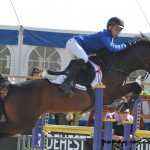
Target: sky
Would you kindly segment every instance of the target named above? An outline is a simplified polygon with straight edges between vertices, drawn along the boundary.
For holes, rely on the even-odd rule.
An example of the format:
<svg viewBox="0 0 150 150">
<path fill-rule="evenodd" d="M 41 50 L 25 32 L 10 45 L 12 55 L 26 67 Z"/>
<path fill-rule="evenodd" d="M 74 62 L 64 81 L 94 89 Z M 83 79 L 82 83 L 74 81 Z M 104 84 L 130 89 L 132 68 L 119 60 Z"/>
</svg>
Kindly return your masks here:
<svg viewBox="0 0 150 150">
<path fill-rule="evenodd" d="M 73 30 L 84 31 L 100 31 L 106 28 L 106 24 L 109 18 L 117 16 L 124 20 L 125 24 L 125 29 L 121 32 L 126 33 L 140 33 L 138 32 L 149 33 L 150 31 L 150 24 L 149 26 L 150 18 L 150 0 L 104 0 L 47 0 L 0 0 L 1 4 L 0 9 L 0 25 L 21 25 L 25 27 L 34 27 L 39 28 L 58 29 Z M 137 1 L 140 5 L 144 14 L 141 11 L 137 3 Z M 13 3 L 15 10 L 15 12 L 12 6 Z M 145 15 L 148 21 L 147 21 L 144 16 Z M 16 10 L 16 15 L 15 13 Z M 16 16 L 17 13 L 17 18 Z"/>
</svg>

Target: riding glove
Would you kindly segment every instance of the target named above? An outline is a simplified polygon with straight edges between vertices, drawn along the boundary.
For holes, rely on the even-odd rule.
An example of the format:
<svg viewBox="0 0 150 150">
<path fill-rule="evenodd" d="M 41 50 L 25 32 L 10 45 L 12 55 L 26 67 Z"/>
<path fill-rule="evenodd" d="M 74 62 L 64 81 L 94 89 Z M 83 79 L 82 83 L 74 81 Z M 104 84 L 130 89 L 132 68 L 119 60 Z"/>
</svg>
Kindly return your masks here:
<svg viewBox="0 0 150 150">
<path fill-rule="evenodd" d="M 126 48 L 130 48 L 132 46 L 132 42 L 128 41 L 127 43 L 126 41 Z"/>
<path fill-rule="evenodd" d="M 126 44 L 126 48 L 129 48 L 137 42 L 135 41 L 127 41 Z"/>
</svg>

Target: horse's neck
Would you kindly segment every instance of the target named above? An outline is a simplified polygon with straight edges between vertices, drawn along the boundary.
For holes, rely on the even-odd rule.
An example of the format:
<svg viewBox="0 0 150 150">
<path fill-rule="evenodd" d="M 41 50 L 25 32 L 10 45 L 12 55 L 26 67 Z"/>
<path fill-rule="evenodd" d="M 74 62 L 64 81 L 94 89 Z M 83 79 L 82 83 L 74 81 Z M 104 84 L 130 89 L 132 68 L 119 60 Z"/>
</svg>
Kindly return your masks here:
<svg viewBox="0 0 150 150">
<path fill-rule="evenodd" d="M 147 64 L 149 63 L 150 57 L 149 53 L 150 49 L 147 48 L 149 47 L 144 48 L 144 49 L 140 46 L 135 46 L 123 52 L 118 53 L 117 56 L 116 61 L 117 59 L 116 64 L 116 66 L 119 66 L 123 68 L 121 69 L 130 74 L 132 72 L 138 70 L 145 70 Z"/>
<path fill-rule="evenodd" d="M 128 60 L 132 69 L 132 71 L 139 70 L 144 70 L 146 69 L 146 65 L 149 64 L 150 60 L 150 52 L 149 54 L 150 50 L 150 46 L 146 47 L 141 46 L 143 45 L 138 46 L 138 45 L 134 47 L 131 47 L 130 50 L 130 54 L 131 52 L 133 53 L 127 56 L 128 57 L 127 61 Z"/>
<path fill-rule="evenodd" d="M 101 65 L 106 64 L 104 65 L 110 68 L 112 67 L 123 71 L 129 74 L 132 72 L 140 69 L 141 70 L 145 70 L 145 65 L 149 63 L 150 61 L 150 55 L 149 50 L 150 52 L 150 47 L 147 43 L 147 46 L 144 46 L 144 43 L 140 44 L 135 45 L 129 49 L 118 53 L 114 53 L 110 52 L 109 51 L 105 49 L 101 51 L 97 54 L 98 59 L 102 61 L 104 63 Z M 100 64 L 100 62 L 98 61 L 93 61 L 97 63 L 95 64 Z"/>
</svg>

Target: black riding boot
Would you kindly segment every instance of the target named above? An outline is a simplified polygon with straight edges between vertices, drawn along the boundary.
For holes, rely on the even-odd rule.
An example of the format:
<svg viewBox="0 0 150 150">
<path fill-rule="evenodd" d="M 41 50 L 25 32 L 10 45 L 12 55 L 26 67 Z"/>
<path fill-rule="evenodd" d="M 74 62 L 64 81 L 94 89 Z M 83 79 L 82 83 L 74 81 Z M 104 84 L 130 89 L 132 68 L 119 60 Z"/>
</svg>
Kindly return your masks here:
<svg viewBox="0 0 150 150">
<path fill-rule="evenodd" d="M 71 96 L 75 95 L 74 94 L 71 88 L 71 83 L 73 80 L 76 74 L 80 71 L 81 67 L 85 64 L 85 61 L 82 59 L 77 60 L 76 62 L 72 67 L 65 81 L 59 86 L 63 91 Z"/>
</svg>

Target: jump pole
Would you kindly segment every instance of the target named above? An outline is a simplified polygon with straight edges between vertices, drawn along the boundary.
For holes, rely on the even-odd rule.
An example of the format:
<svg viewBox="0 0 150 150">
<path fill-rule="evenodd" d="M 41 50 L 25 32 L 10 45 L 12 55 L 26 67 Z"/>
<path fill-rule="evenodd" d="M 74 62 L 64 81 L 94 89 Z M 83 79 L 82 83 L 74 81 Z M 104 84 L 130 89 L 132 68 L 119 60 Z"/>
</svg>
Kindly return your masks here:
<svg viewBox="0 0 150 150">
<path fill-rule="evenodd" d="M 108 150 L 112 149 L 112 132 L 113 122 L 115 122 L 115 119 L 110 118 L 106 117 L 108 118 L 104 118 L 104 120 L 103 120 L 105 125 L 104 134 L 104 142 L 103 140 L 104 144 L 104 150 Z"/>
<path fill-rule="evenodd" d="M 95 87 L 96 91 L 95 89 L 95 111 L 94 124 L 94 128 L 93 143 L 93 150 L 101 150 L 101 142 L 102 138 L 101 137 L 102 121 L 102 117 L 103 103 L 103 91 L 105 87 L 104 85 L 99 85 Z"/>
<path fill-rule="evenodd" d="M 134 134 L 136 137 L 141 138 L 150 138 L 150 131 L 144 130 L 139 130 L 140 128 L 140 118 L 141 104 L 141 95 L 140 95 L 137 100 L 134 106 L 134 115 L 133 130 L 133 136 Z M 134 150 L 138 147 L 137 146 L 136 144 L 132 144 L 132 150 Z M 136 139 L 135 140 L 134 135 L 132 141 L 133 140 L 134 142 Z"/>
<path fill-rule="evenodd" d="M 124 137 L 123 150 L 129 150 L 130 148 L 130 138 L 131 124 L 132 126 L 133 122 L 131 122 L 127 120 L 125 121 L 123 121 L 124 127 Z"/>
<path fill-rule="evenodd" d="M 134 117 L 133 124 L 132 137 L 132 141 L 136 141 L 135 137 L 134 134 L 135 136 L 135 131 L 138 130 L 139 130 L 140 126 L 140 117 L 141 103 L 141 96 L 138 96 L 138 98 L 134 105 Z M 132 143 L 132 150 L 135 150 L 136 146 L 136 144 Z"/>
<path fill-rule="evenodd" d="M 32 143 L 31 147 L 34 148 L 40 148 L 38 141 L 39 139 L 38 135 L 39 131 L 40 118 L 39 120 L 38 118 L 38 120 L 35 127 L 32 129 Z"/>
<path fill-rule="evenodd" d="M 146 130 L 136 130 L 135 132 L 135 136 L 139 137 L 140 138 L 150 138 L 150 131 Z"/>
<path fill-rule="evenodd" d="M 43 132 L 43 126 L 48 123 L 48 119 L 46 118 L 48 118 L 48 114 L 44 114 L 43 113 L 42 118 L 41 122 L 39 118 L 37 122 L 37 123 L 35 127 L 35 128 L 32 129 L 32 141 L 31 148 L 39 148 L 43 149 L 44 147 L 44 138 L 45 140 L 44 136 L 45 136 Z M 40 145 L 38 142 L 40 138 L 42 138 L 41 139 Z M 41 134 L 41 135 L 39 139 L 39 133 Z M 39 130 L 41 127 L 41 131 L 40 133 Z M 41 126 L 42 127 L 39 126 L 40 124 Z"/>
</svg>

